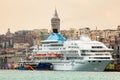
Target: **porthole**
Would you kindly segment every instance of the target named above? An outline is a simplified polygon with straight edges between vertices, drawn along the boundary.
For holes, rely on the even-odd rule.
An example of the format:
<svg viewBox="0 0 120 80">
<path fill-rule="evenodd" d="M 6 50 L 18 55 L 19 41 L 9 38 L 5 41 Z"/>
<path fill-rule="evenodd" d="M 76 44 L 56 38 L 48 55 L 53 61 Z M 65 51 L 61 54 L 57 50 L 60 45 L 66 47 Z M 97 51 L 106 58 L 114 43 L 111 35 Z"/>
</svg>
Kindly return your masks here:
<svg viewBox="0 0 120 80">
<path fill-rule="evenodd" d="M 95 62 L 94 60 L 93 62 Z"/>
</svg>

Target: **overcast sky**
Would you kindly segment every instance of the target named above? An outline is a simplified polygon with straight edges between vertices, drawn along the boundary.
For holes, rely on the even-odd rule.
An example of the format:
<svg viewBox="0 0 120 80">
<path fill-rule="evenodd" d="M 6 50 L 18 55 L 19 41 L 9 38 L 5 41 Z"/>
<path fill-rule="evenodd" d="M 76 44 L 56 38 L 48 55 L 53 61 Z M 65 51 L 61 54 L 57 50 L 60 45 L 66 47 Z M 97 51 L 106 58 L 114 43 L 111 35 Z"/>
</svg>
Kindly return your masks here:
<svg viewBox="0 0 120 80">
<path fill-rule="evenodd" d="M 119 24 L 120 26 L 120 0 L 0 0 L 0 34 L 6 33 L 8 28 L 10 28 L 12 33 L 13 32 L 20 30 L 24 30 L 41 29 L 45 28 L 47 29 L 51 29 L 51 25 L 50 21 L 53 15 L 55 7 L 56 6 L 58 13 L 58 15 L 61 20 L 61 29 L 77 28 L 77 29 L 85 27 L 90 27 L 88 28 L 95 29 L 96 27 L 99 29 L 116 29 Z"/>
</svg>

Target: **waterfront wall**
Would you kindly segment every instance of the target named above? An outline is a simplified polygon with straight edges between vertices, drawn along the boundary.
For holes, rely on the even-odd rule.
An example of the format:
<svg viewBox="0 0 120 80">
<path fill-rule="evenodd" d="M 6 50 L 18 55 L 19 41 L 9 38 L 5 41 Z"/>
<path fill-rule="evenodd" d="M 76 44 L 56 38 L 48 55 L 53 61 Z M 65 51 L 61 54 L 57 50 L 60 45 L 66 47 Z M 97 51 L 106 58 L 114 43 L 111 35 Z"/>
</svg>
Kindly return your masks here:
<svg viewBox="0 0 120 80">
<path fill-rule="evenodd" d="M 2 57 L 4 56 L 0 57 L 0 69 L 5 69 L 5 64 L 13 64 L 11 65 L 15 64 L 19 64 L 17 63 L 22 59 L 20 58 L 24 59 L 25 57 L 25 55 L 19 56 L 18 56 L 14 55 L 16 56 L 6 57 Z"/>
</svg>

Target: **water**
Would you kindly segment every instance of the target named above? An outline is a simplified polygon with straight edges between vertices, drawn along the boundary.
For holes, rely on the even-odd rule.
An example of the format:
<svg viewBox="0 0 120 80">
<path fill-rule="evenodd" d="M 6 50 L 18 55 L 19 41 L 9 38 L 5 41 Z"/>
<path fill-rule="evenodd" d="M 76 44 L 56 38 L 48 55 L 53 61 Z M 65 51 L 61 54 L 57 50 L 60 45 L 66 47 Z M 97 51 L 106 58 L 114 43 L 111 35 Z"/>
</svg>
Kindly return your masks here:
<svg viewBox="0 0 120 80">
<path fill-rule="evenodd" d="M 72 71 L 27 71 L 11 70 L 0 70 L 0 80 L 120 80 L 120 72 L 88 72 Z"/>
</svg>

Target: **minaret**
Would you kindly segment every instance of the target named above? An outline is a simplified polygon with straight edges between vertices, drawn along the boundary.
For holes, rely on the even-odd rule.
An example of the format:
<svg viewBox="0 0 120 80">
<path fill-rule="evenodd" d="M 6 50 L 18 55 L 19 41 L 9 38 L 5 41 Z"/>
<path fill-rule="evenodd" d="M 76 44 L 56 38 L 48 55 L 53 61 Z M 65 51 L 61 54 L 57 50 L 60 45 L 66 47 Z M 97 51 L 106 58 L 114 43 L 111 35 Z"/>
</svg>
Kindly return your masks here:
<svg viewBox="0 0 120 80">
<path fill-rule="evenodd" d="M 55 12 L 52 19 L 51 20 L 52 31 L 55 33 L 61 32 L 60 31 L 60 20 L 57 13 L 57 10 L 55 8 Z"/>
</svg>

